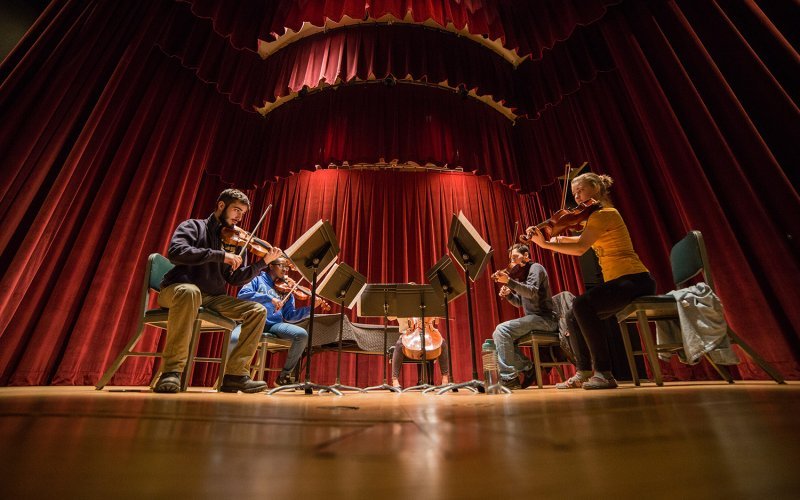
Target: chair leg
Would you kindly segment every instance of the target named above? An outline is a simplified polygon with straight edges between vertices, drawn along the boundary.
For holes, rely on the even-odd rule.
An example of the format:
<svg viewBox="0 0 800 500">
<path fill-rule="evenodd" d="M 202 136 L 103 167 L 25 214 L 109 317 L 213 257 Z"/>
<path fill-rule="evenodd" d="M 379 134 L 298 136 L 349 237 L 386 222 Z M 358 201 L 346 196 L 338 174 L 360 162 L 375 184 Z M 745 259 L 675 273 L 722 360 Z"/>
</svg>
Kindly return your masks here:
<svg viewBox="0 0 800 500">
<path fill-rule="evenodd" d="M 638 311 L 637 314 L 639 328 L 641 335 L 645 343 L 648 356 L 656 385 L 659 386 L 663 386 L 663 380 L 660 368 L 658 356 L 655 348 L 653 335 L 649 325 L 648 319 L 644 311 Z"/>
<path fill-rule="evenodd" d="M 715 370 L 724 380 L 730 384 L 733 384 L 734 382 L 728 370 L 716 364 L 707 353 L 704 353 L 703 356 L 711 365 Z"/>
<path fill-rule="evenodd" d="M 534 361 L 534 365 L 537 383 L 538 388 L 543 388 L 542 374 L 541 365 L 541 360 L 539 351 L 539 347 L 538 343 L 533 339 L 531 345 L 532 346 Z"/>
<path fill-rule="evenodd" d="M 199 342 L 201 320 L 195 319 L 188 353 L 187 362 L 182 375 L 181 386 L 181 392 L 185 392 L 187 389 L 193 373 L 195 353 Z"/>
<path fill-rule="evenodd" d="M 159 368 L 155 373 L 150 382 L 149 386 L 151 390 L 154 389 L 157 382 L 163 372 L 162 368 L 160 365 Z"/>
<path fill-rule="evenodd" d="M 730 328 L 728 328 L 727 333 L 730 338 L 734 343 L 738 344 L 743 351 L 748 354 L 759 367 L 763 370 L 778 384 L 785 384 L 785 381 L 783 377 L 771 364 L 767 362 L 754 350 L 747 344 Z"/>
<path fill-rule="evenodd" d="M 105 387 L 121 366 L 124 361 L 129 355 L 135 344 L 139 341 L 143 334 L 144 328 L 144 323 L 140 321 L 138 331 L 130 340 L 114 361 L 112 365 L 108 368 L 95 386 L 97 390 L 101 390 Z"/>
<path fill-rule="evenodd" d="M 623 342 L 632 378 L 635 386 L 640 386 L 640 381 L 634 355 L 633 354 L 628 326 L 626 321 L 624 320 L 619 322 Z"/>
<path fill-rule="evenodd" d="M 219 371 L 215 388 L 218 392 L 221 388 L 223 383 L 223 379 L 225 372 L 229 353 L 228 353 L 232 332 L 231 330 L 224 330 L 223 342 L 220 357 Z"/>
<path fill-rule="evenodd" d="M 256 380 L 265 381 L 265 377 L 266 361 L 268 353 L 266 343 L 261 343 L 258 353 L 257 377 Z"/>
<path fill-rule="evenodd" d="M 556 364 L 554 367 L 559 375 L 560 379 L 562 382 L 566 381 L 565 375 L 563 371 L 562 367 L 560 364 Z M 552 344 L 549 348 L 550 358 L 553 363 L 557 363 L 558 362 L 555 355 Z"/>
</svg>

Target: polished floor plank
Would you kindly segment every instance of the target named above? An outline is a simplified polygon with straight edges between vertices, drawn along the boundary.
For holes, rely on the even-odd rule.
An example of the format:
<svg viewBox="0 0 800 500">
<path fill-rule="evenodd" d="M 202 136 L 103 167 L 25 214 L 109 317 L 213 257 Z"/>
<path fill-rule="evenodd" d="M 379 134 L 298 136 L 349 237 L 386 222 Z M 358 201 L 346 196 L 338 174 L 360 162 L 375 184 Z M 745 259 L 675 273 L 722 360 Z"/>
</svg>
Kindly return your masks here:
<svg viewBox="0 0 800 500">
<path fill-rule="evenodd" d="M 349 394 L 343 397 L 282 393 L 272 396 L 199 392 L 171 395 L 136 392 L 97 391 L 83 387 L 0 388 L 0 480 L 7 498 L 125 498 L 300 497 L 355 498 L 378 496 L 383 498 L 592 497 L 707 498 L 711 496 L 796 498 L 800 487 L 800 439 L 796 417 L 800 412 L 800 383 L 779 386 L 766 382 L 741 382 L 731 386 L 718 383 L 681 383 L 661 388 L 624 386 L 614 391 L 558 391 L 552 388 L 520 390 L 511 395 L 473 395 L 462 392 L 443 396 L 387 393 Z"/>
</svg>

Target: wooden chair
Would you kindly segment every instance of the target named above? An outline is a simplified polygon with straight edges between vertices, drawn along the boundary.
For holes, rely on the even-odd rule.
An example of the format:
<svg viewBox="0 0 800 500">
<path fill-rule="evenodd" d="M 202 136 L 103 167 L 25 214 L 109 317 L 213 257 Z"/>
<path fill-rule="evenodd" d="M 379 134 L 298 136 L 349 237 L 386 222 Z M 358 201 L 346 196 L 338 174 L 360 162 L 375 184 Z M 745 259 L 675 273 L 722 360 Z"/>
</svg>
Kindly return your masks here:
<svg viewBox="0 0 800 500">
<path fill-rule="evenodd" d="M 569 360 L 569 355 L 562 361 L 557 357 L 555 347 L 563 352 L 561 340 L 559 332 L 539 330 L 533 330 L 516 341 L 516 346 L 528 347 L 532 349 L 535 373 L 538 388 L 543 388 L 542 368 L 552 367 L 556 369 L 562 381 L 567 380 L 561 366 L 573 366 L 573 362 Z M 552 297 L 555 311 L 559 319 L 559 329 L 563 331 L 567 328 L 564 320 L 575 296 L 570 292 L 566 291 L 557 294 Z M 547 348 L 550 356 L 550 361 L 542 362 L 540 348 Z"/>
<path fill-rule="evenodd" d="M 284 351 L 288 351 L 292 344 L 292 340 L 281 339 L 271 333 L 263 333 L 256 353 L 256 362 L 251 367 L 251 377 L 255 380 L 265 380 L 264 376 L 265 372 L 281 371 L 281 368 L 271 368 L 269 362 L 272 356 L 277 352 Z"/>
<path fill-rule="evenodd" d="M 572 366 L 571 362 L 567 360 L 559 361 L 556 355 L 554 348 L 562 349 L 558 332 L 534 330 L 517 340 L 517 346 L 523 346 L 531 348 L 533 355 L 533 360 L 537 384 L 537 388 L 543 388 L 543 383 L 542 368 L 553 367 L 556 369 L 562 381 L 566 380 L 562 366 Z M 550 361 L 543 362 L 541 359 L 540 347 L 549 349 Z"/>
<path fill-rule="evenodd" d="M 217 389 L 221 386 L 227 358 L 231 332 L 238 323 L 210 309 L 201 307 L 195 320 L 186 367 L 182 376 L 181 391 L 185 391 L 191 378 L 194 362 L 212 362 L 220 364 L 219 374 L 215 385 Z M 163 357 L 163 353 L 155 352 L 134 351 L 134 348 L 143 335 L 145 325 L 153 326 L 166 331 L 169 310 L 164 308 L 152 309 L 147 309 L 151 290 L 159 293 L 162 277 L 175 266 L 162 255 L 155 253 L 149 256 L 146 269 L 142 293 L 142 313 L 137 331 L 113 363 L 105 372 L 95 387 L 101 391 L 128 357 Z M 225 335 L 222 346 L 222 354 L 218 357 L 196 357 L 195 354 L 200 334 L 204 332 L 217 332 L 222 330 Z M 162 366 L 158 370 L 151 381 L 152 388 L 162 372 Z"/>
<path fill-rule="evenodd" d="M 650 327 L 650 321 L 678 319 L 678 304 L 675 298 L 669 295 L 640 296 L 616 314 L 621 331 L 631 372 L 635 385 L 641 385 L 634 356 L 641 355 L 649 362 L 655 383 L 659 386 L 663 386 L 663 379 L 658 359 L 658 352 L 677 352 L 683 350 L 683 344 L 658 344 Z M 676 289 L 682 288 L 694 277 L 701 273 L 705 282 L 714 290 L 707 254 L 702 235 L 699 231 L 691 231 L 683 239 L 673 246 L 670 256 L 673 278 Z M 731 342 L 737 344 L 774 380 L 780 384 L 786 383 L 778 371 L 762 358 L 729 327 L 727 333 Z M 629 323 L 637 323 L 644 345 L 644 351 L 632 351 L 628 327 Z M 708 355 L 704 355 L 723 379 L 730 383 L 734 382 L 727 370 L 717 365 Z"/>
</svg>

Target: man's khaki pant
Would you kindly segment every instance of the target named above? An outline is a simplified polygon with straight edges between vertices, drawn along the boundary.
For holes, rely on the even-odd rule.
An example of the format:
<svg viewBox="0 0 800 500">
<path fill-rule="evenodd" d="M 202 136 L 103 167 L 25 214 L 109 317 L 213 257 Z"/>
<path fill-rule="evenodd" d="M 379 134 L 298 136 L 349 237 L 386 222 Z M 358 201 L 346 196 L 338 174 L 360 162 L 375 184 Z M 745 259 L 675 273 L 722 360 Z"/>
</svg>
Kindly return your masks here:
<svg viewBox="0 0 800 500">
<path fill-rule="evenodd" d="M 159 306 L 169 309 L 167 336 L 163 357 L 163 372 L 183 372 L 187 361 L 194 321 L 201 306 L 213 310 L 230 319 L 243 322 L 237 345 L 230 354 L 226 367 L 225 374 L 234 375 L 249 375 L 249 365 L 256 350 L 264 328 L 267 312 L 264 306 L 256 302 L 246 301 L 225 295 L 204 295 L 197 286 L 189 283 L 177 283 L 162 289 L 158 296 Z"/>
</svg>

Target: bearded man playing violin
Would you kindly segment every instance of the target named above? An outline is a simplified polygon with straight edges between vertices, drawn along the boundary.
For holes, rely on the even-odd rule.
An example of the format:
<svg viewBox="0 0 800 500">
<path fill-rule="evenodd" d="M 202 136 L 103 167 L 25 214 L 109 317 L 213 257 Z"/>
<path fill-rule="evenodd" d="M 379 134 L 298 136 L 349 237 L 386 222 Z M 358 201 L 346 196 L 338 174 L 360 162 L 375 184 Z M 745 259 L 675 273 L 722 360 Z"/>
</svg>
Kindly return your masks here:
<svg viewBox="0 0 800 500">
<path fill-rule="evenodd" d="M 239 286 L 248 282 L 280 254 L 280 249 L 273 248 L 254 263 L 244 266 L 240 256 L 224 248 L 221 233 L 223 228 L 233 228 L 250 208 L 249 198 L 239 190 L 227 189 L 219 195 L 214 212 L 206 219 L 190 219 L 179 224 L 172 236 L 166 257 L 175 265 L 163 278 L 158 299 L 159 306 L 169 309 L 167 336 L 163 356 L 163 372 L 154 389 L 158 393 L 173 393 L 179 391 L 182 372 L 186 365 L 194 321 L 200 307 L 210 309 L 228 318 L 242 322 L 242 328 L 238 343 L 229 356 L 220 391 L 254 393 L 266 390 L 266 383 L 251 380 L 249 376 L 249 364 L 258 346 L 267 313 L 263 305 L 227 296 L 226 285 Z"/>
<path fill-rule="evenodd" d="M 509 268 L 493 274 L 491 278 L 502 285 L 499 295 L 514 306 L 523 308 L 525 315 L 519 318 L 500 323 L 492 334 L 497 350 L 502 384 L 510 389 L 528 388 L 535 378 L 534 365 L 515 345 L 515 341 L 532 330 L 557 331 L 558 323 L 554 309 L 548 275 L 544 267 L 530 259 L 529 248 L 522 244 L 515 244 L 509 250 Z M 520 374 L 524 375 L 521 383 L 519 379 Z"/>
<path fill-rule="evenodd" d="M 290 292 L 294 281 L 285 276 L 288 266 L 287 259 L 280 257 L 269 264 L 267 270 L 262 272 L 240 290 L 238 298 L 261 304 L 267 309 L 266 323 L 263 331 L 292 342 L 283 367 L 276 381 L 276 385 L 287 385 L 293 383 L 292 374 L 308 343 L 308 332 L 303 328 L 291 323 L 300 321 L 309 316 L 311 311 L 311 306 L 296 308 L 294 295 Z M 323 299 L 316 297 L 315 306 L 323 306 L 323 310 L 329 307 Z"/>
</svg>

